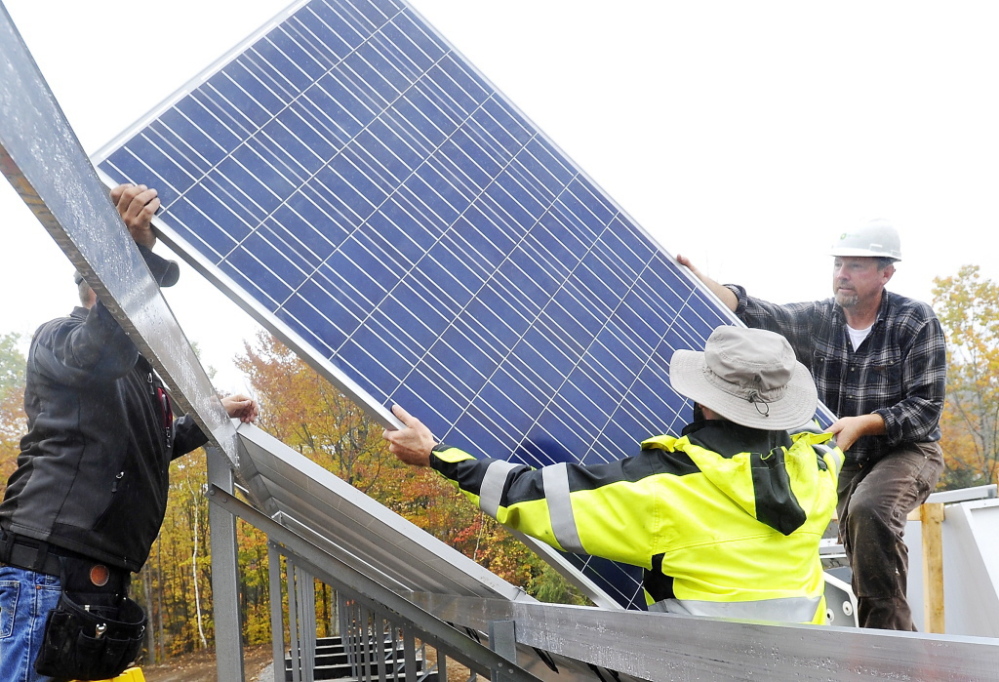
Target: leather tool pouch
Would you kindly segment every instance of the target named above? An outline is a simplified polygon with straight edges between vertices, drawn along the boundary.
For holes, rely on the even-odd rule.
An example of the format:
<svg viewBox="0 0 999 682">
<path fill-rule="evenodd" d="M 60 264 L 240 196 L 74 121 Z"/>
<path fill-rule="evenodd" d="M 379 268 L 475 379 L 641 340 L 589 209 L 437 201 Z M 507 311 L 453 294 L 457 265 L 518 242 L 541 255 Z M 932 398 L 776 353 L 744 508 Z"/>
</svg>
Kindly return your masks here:
<svg viewBox="0 0 999 682">
<path fill-rule="evenodd" d="M 146 619 L 145 613 L 137 603 L 127 597 L 128 573 L 87 560 L 60 558 L 62 569 L 61 577 L 63 588 L 57 607 L 48 614 L 43 641 L 35 666 L 37 673 L 55 678 L 85 680 L 104 680 L 118 676 L 135 658 L 142 648 Z"/>
</svg>

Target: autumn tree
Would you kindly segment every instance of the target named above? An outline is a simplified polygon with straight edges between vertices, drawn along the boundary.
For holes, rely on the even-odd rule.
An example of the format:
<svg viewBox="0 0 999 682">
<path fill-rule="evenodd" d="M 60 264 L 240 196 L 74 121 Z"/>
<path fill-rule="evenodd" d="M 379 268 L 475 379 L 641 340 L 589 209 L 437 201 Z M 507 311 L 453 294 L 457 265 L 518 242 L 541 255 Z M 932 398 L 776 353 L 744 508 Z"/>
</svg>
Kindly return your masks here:
<svg viewBox="0 0 999 682">
<path fill-rule="evenodd" d="M 374 422 L 356 405 L 276 339 L 262 332 L 253 345 L 246 344 L 246 355 L 237 359 L 237 365 L 250 379 L 262 408 L 259 424 L 278 438 L 347 482 L 506 580 L 530 590 L 538 590 L 559 601 L 578 603 L 580 598 L 541 559 L 500 524 L 471 504 L 450 484 L 431 471 L 406 467 L 390 454 L 381 436 L 382 426 Z"/>
<path fill-rule="evenodd" d="M 957 488 L 994 483 L 999 463 L 999 285 L 981 277 L 978 266 L 961 267 L 956 276 L 935 279 L 933 293 L 934 307 L 947 335 L 948 358 L 947 395 L 941 422 L 943 448 L 947 467 L 941 480 L 941 487 Z"/>
<path fill-rule="evenodd" d="M 25 359 L 19 348 L 21 336 L 15 332 L 0 336 L 0 495 L 6 485 L 6 481 L 16 466 L 16 460 L 19 453 L 19 442 L 26 429 L 26 419 L 23 408 Z"/>
<path fill-rule="evenodd" d="M 259 425 L 289 446 L 297 450 L 358 489 L 376 497 L 393 489 L 393 481 L 382 474 L 387 469 L 400 470 L 395 458 L 387 455 L 381 436 L 382 427 L 374 422 L 354 403 L 274 337 L 261 331 L 254 345 L 245 344 L 246 355 L 237 358 L 237 367 L 246 374 L 255 390 L 261 406 Z"/>
</svg>

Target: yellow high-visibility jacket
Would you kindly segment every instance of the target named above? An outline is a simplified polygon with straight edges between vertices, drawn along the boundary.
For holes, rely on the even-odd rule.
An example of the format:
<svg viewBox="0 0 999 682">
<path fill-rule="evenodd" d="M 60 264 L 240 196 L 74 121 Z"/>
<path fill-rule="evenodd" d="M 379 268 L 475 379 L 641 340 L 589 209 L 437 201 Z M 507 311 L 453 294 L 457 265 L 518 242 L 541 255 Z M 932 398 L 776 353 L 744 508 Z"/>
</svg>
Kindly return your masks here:
<svg viewBox="0 0 999 682">
<path fill-rule="evenodd" d="M 832 435 L 759 430 L 716 419 L 690 424 L 679 438 L 663 435 L 644 440 L 640 455 L 604 464 L 588 465 L 560 463 L 537 469 L 497 459 L 477 460 L 464 451 L 441 444 L 433 452 L 430 465 L 456 485 L 472 501 L 501 523 L 564 551 L 594 555 L 644 568 L 646 597 L 651 610 L 770 621 L 825 623 L 824 582 L 818 544 L 836 507 L 837 477 L 843 461 L 842 451 L 824 445 Z"/>
</svg>

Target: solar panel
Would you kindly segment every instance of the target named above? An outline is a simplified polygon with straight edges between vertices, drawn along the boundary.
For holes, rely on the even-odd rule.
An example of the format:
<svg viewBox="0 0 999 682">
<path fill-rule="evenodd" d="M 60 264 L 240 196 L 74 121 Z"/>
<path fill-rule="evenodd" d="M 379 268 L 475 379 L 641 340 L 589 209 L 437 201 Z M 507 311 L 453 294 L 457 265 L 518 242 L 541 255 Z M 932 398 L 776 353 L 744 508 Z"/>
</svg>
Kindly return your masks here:
<svg viewBox="0 0 999 682">
<path fill-rule="evenodd" d="M 596 463 L 636 454 L 640 439 L 677 430 L 689 416 L 684 400 L 669 389 L 667 360 L 676 348 L 701 348 L 711 330 L 733 318 L 691 280 L 661 247 L 408 4 L 394 0 L 316 0 L 299 2 L 95 157 L 108 182 L 136 182 L 158 187 L 163 204 L 161 228 L 173 246 L 312 362 L 378 415 L 396 401 L 426 422 L 444 441 L 473 452 L 537 466 L 564 461 Z M 643 609 L 638 570 L 587 557 L 572 557 L 572 562 L 622 605 Z"/>
</svg>

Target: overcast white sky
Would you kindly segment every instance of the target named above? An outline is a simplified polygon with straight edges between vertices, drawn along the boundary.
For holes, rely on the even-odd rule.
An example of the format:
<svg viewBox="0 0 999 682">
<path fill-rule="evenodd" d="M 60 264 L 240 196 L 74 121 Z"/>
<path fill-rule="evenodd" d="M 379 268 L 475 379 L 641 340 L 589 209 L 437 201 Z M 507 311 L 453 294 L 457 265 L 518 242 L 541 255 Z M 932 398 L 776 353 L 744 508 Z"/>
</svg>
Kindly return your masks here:
<svg viewBox="0 0 999 682">
<path fill-rule="evenodd" d="M 829 246 L 839 232 L 879 216 L 894 221 L 902 233 L 904 258 L 890 288 L 929 302 L 933 277 L 954 275 L 962 264 L 980 264 L 986 277 L 998 280 L 999 174 L 999 4 L 983 2 L 922 3 L 621 0 L 414 0 L 414 6 L 671 253 L 686 253 L 717 279 L 745 284 L 750 291 L 779 302 L 825 298 L 830 290 Z M 86 150 L 95 151 L 287 5 L 284 0 L 5 0 L 5 4 Z M 40 322 L 67 312 L 75 304 L 70 265 L 5 182 L 0 191 L 0 284 L 5 294 L 0 330 L 30 333 Z M 190 340 L 197 341 L 223 388 L 243 389 L 229 363 L 256 326 L 187 267 L 184 280 L 168 297 Z"/>
</svg>

